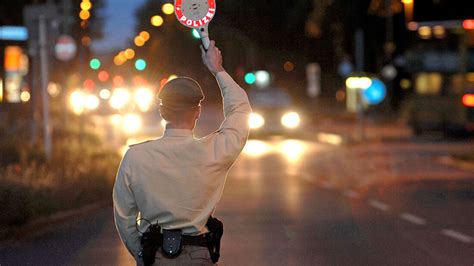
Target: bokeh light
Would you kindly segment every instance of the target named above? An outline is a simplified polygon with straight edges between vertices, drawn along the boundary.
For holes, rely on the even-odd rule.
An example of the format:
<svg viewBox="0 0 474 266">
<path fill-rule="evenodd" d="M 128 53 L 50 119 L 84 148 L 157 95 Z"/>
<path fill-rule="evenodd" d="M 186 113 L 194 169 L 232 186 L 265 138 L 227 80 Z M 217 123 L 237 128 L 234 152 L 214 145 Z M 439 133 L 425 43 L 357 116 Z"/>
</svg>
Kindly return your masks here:
<svg viewBox="0 0 474 266">
<path fill-rule="evenodd" d="M 284 67 L 283 65 L 285 71 L 288 72 L 289 72 L 293 71 L 295 67 L 294 63 L 293 63 L 289 61 L 288 61 L 284 63 Z"/>
<path fill-rule="evenodd" d="M 51 97 L 55 97 L 59 96 L 59 95 L 61 91 L 61 87 L 57 83 L 51 82 L 48 85 L 47 89 L 48 93 Z"/>
<path fill-rule="evenodd" d="M 146 31 L 141 31 L 139 35 L 145 42 L 149 40 L 150 36 L 150 34 Z"/>
<path fill-rule="evenodd" d="M 156 15 L 152 17 L 150 21 L 153 26 L 158 27 L 162 26 L 164 22 L 164 20 L 161 16 L 157 15 Z"/>
<path fill-rule="evenodd" d="M 249 117 L 248 124 L 249 122 L 249 127 L 252 129 L 257 129 L 261 127 L 265 124 L 265 121 L 263 117 L 259 114 L 255 113 L 251 113 L 251 114 Z"/>
<path fill-rule="evenodd" d="M 83 20 L 88 20 L 90 17 L 90 12 L 85 10 L 81 10 L 79 14 L 79 17 Z"/>
<path fill-rule="evenodd" d="M 104 100 L 108 100 L 110 98 L 111 94 L 110 90 L 108 89 L 102 89 L 101 91 L 100 89 L 99 96 L 100 98 Z"/>
<path fill-rule="evenodd" d="M 244 78 L 246 83 L 250 85 L 254 84 L 256 81 L 256 77 L 254 73 L 247 73 Z"/>
<path fill-rule="evenodd" d="M 134 134 L 138 132 L 142 127 L 142 117 L 136 114 L 128 114 L 124 116 L 123 121 L 123 128 L 127 134 Z"/>
<path fill-rule="evenodd" d="M 140 88 L 135 91 L 134 96 L 134 100 L 140 111 L 144 112 L 148 112 L 150 109 L 152 105 L 153 101 L 153 93 L 151 89 L 147 88 Z"/>
<path fill-rule="evenodd" d="M 115 77 L 114 75 L 113 81 L 113 85 L 117 87 L 122 86 L 124 83 L 124 78 L 122 76 L 118 75 L 116 75 Z"/>
<path fill-rule="evenodd" d="M 135 67 L 138 71 L 142 71 L 146 69 L 147 65 L 146 61 L 143 59 L 137 59 L 135 63 Z"/>
<path fill-rule="evenodd" d="M 31 98 L 31 94 L 27 91 L 22 91 L 20 95 L 20 98 L 22 102 L 28 102 L 30 99 Z"/>
<path fill-rule="evenodd" d="M 137 36 L 136 38 L 135 36 L 134 42 L 136 46 L 140 47 L 144 45 L 145 43 L 145 42 L 141 36 Z"/>
<path fill-rule="evenodd" d="M 101 71 L 100 71 L 98 75 L 98 79 L 102 82 L 104 82 L 108 81 L 109 77 L 110 77 L 108 72 L 104 70 L 103 70 Z"/>
<path fill-rule="evenodd" d="M 89 36 L 83 36 L 81 39 L 81 43 L 82 45 L 88 47 L 86 46 L 90 46 L 92 40 L 91 39 Z"/>
<path fill-rule="evenodd" d="M 90 91 L 93 90 L 95 87 L 95 83 L 94 81 L 90 79 L 86 79 L 83 83 L 84 90 L 85 89 Z"/>
<path fill-rule="evenodd" d="M 174 13 L 174 5 L 170 3 L 166 3 L 164 4 L 163 4 L 162 8 L 162 12 L 167 15 L 170 15 Z"/>
<path fill-rule="evenodd" d="M 94 95 L 87 95 L 85 101 L 85 108 L 89 110 L 96 110 L 99 106 L 100 102 L 98 97 Z"/>
<path fill-rule="evenodd" d="M 90 68 L 96 70 L 100 68 L 101 64 L 100 60 L 96 58 L 95 58 L 91 60 L 90 61 Z"/>
<path fill-rule="evenodd" d="M 123 55 L 125 55 L 123 56 L 127 59 L 133 59 L 135 55 L 135 51 L 133 49 L 129 48 L 125 50 Z"/>
<path fill-rule="evenodd" d="M 111 97 L 110 100 L 110 106 L 113 108 L 118 110 L 124 108 L 130 101 L 131 96 L 129 91 L 127 89 L 121 88 L 116 88 L 113 92 Z"/>
<path fill-rule="evenodd" d="M 86 100 L 86 95 L 81 91 L 77 90 L 72 93 L 71 93 L 69 101 L 71 107 L 73 112 L 78 115 L 83 113 L 84 111 Z"/>
<path fill-rule="evenodd" d="M 270 152 L 271 148 L 266 142 L 259 140 L 248 140 L 243 150 L 243 154 L 254 157 L 259 157 L 266 154 Z"/>
<path fill-rule="evenodd" d="M 281 150 L 284 156 L 291 162 L 295 162 L 299 161 L 305 150 L 305 144 L 303 141 L 297 140 L 286 140 L 281 144 L 281 148 L 278 150 Z"/>
<path fill-rule="evenodd" d="M 300 122 L 300 117 L 298 113 L 294 112 L 287 112 L 281 119 L 281 124 L 287 128 L 292 129 L 293 129 L 299 126 L 301 121 Z"/>
<path fill-rule="evenodd" d="M 88 1 L 83 1 L 80 5 L 81 9 L 87 11 L 89 11 L 92 7 L 92 3 L 91 3 Z"/>
</svg>

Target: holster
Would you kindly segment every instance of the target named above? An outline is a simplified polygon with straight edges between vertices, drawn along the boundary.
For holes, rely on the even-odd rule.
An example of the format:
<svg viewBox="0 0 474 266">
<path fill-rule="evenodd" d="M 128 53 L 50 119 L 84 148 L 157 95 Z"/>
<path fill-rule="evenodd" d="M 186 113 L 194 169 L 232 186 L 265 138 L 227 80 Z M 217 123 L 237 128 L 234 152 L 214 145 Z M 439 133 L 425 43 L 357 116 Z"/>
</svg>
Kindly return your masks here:
<svg viewBox="0 0 474 266">
<path fill-rule="evenodd" d="M 219 259 L 220 255 L 220 247 L 221 239 L 223 235 L 223 223 L 219 220 L 218 219 L 211 216 L 208 220 L 206 224 L 209 230 L 209 232 L 205 235 L 210 256 L 213 263 L 217 263 Z"/>
</svg>

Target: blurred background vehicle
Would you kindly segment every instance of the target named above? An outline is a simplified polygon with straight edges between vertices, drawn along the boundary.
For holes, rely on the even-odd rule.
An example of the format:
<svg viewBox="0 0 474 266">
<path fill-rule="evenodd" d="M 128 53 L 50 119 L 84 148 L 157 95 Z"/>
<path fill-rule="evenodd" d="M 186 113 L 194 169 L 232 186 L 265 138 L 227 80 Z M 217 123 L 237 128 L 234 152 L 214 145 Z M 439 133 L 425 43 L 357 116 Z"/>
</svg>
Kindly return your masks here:
<svg viewBox="0 0 474 266">
<path fill-rule="evenodd" d="M 303 132 L 304 126 L 306 119 L 302 108 L 294 104 L 292 99 L 288 93 L 283 89 L 278 87 L 267 87 L 263 89 L 254 89 L 248 92 L 253 112 L 250 117 L 249 122 L 251 130 L 250 137 L 258 137 L 276 135 L 281 135 L 289 137 L 301 137 Z"/>
<path fill-rule="evenodd" d="M 417 136 L 430 131 L 440 131 L 448 135 L 474 133 L 474 49 L 474 19 L 462 20 L 433 21 L 425 22 L 411 22 L 407 25 L 414 42 L 405 54 L 404 70 L 411 74 L 411 79 L 405 82 L 413 84 L 413 93 L 407 104 L 408 112 L 408 122 Z"/>
</svg>

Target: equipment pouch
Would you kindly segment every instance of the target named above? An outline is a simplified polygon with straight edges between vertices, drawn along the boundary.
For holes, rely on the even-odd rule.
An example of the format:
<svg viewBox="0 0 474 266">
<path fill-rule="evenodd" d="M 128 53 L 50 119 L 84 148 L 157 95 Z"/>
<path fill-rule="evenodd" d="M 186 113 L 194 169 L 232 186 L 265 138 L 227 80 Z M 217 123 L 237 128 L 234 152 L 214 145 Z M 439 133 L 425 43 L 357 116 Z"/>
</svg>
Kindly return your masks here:
<svg viewBox="0 0 474 266">
<path fill-rule="evenodd" d="M 174 258 L 180 255 L 182 247 L 182 234 L 181 230 L 167 230 L 163 229 L 163 238 L 162 249 L 163 255 L 169 258 Z"/>
</svg>

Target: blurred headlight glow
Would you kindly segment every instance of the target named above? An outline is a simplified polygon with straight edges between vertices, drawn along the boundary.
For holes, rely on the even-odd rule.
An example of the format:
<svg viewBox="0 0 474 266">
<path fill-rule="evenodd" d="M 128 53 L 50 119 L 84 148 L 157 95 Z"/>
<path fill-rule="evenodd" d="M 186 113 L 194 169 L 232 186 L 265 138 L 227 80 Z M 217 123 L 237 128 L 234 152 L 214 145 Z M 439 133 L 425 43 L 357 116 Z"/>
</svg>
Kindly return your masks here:
<svg viewBox="0 0 474 266">
<path fill-rule="evenodd" d="M 300 124 L 300 117 L 298 113 L 294 112 L 289 112 L 282 116 L 281 120 L 281 124 L 286 127 L 292 129 L 298 127 Z"/>
<path fill-rule="evenodd" d="M 104 100 L 108 100 L 111 96 L 111 94 L 110 90 L 106 89 L 101 89 L 103 90 L 100 90 L 99 94 L 100 98 Z"/>
<path fill-rule="evenodd" d="M 110 117 L 110 122 L 111 120 L 112 125 L 117 126 L 121 125 L 123 120 L 123 119 L 122 115 L 118 114 L 115 114 Z"/>
<path fill-rule="evenodd" d="M 246 144 L 243 150 L 243 153 L 250 156 L 257 157 L 261 156 L 269 152 L 271 148 L 266 142 L 258 140 L 249 140 Z"/>
<path fill-rule="evenodd" d="M 130 99 L 131 98 L 130 93 L 127 89 L 122 88 L 118 88 L 114 90 L 110 99 L 110 104 L 112 108 L 117 109 L 121 109 L 123 108 L 129 103 Z"/>
<path fill-rule="evenodd" d="M 126 132 L 126 133 L 133 134 L 137 133 L 142 127 L 142 119 L 139 115 L 135 114 L 128 114 L 124 116 L 123 121 L 123 127 Z"/>
<path fill-rule="evenodd" d="M 86 95 L 82 92 L 78 90 L 76 91 L 74 91 L 70 96 L 70 97 L 69 101 L 73 112 L 78 115 L 84 112 L 85 107 L 86 103 Z"/>
<path fill-rule="evenodd" d="M 286 140 L 281 144 L 281 148 L 280 149 L 286 158 L 291 162 L 295 162 L 299 160 L 304 153 L 305 149 L 305 145 L 304 142 L 297 140 Z"/>
<path fill-rule="evenodd" d="M 265 121 L 263 117 L 259 114 L 255 113 L 251 113 L 250 117 L 249 118 L 249 127 L 252 129 L 257 129 L 261 127 L 265 124 Z"/>
<path fill-rule="evenodd" d="M 99 106 L 100 102 L 98 97 L 94 95 L 87 95 L 86 98 L 85 105 L 86 109 L 91 110 L 96 110 Z"/>
<path fill-rule="evenodd" d="M 145 112 L 149 111 L 152 105 L 153 101 L 153 93 L 150 89 L 144 88 L 140 88 L 135 91 L 134 98 L 135 102 L 140 110 L 140 111 Z"/>
</svg>

